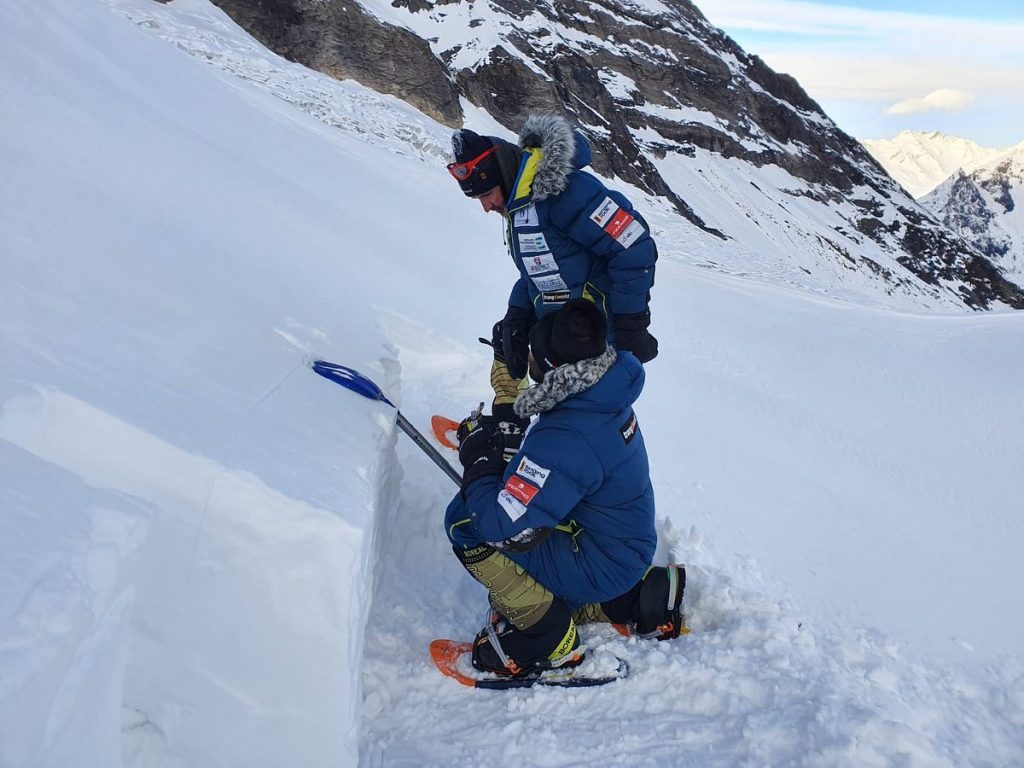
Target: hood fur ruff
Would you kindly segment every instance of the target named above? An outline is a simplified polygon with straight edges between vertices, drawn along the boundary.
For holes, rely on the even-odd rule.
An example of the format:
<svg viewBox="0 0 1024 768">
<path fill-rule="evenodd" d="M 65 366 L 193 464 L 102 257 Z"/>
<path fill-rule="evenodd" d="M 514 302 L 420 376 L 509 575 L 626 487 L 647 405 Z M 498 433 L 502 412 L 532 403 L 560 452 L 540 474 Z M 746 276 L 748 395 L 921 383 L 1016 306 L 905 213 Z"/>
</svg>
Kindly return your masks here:
<svg viewBox="0 0 1024 768">
<path fill-rule="evenodd" d="M 573 163 L 576 152 L 576 137 L 574 129 L 567 119 L 558 115 L 534 115 L 527 118 L 519 137 L 520 148 L 540 148 L 543 153 L 532 184 L 533 199 L 537 201 L 557 195 L 564 191 L 568 183 L 568 177 L 575 169 Z"/>
<path fill-rule="evenodd" d="M 542 381 L 519 394 L 514 404 L 514 413 L 524 418 L 550 410 L 566 399 L 587 390 L 596 384 L 611 368 L 616 362 L 619 353 L 608 344 L 604 353 L 598 356 L 559 366 L 547 372 Z"/>
</svg>

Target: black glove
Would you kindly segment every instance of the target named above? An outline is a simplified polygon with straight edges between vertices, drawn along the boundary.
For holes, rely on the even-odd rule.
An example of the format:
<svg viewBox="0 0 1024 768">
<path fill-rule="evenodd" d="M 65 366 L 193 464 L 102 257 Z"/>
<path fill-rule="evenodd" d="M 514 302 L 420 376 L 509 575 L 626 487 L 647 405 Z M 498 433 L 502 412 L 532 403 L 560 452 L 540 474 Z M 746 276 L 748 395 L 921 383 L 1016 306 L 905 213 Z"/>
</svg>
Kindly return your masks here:
<svg viewBox="0 0 1024 768">
<path fill-rule="evenodd" d="M 481 337 L 480 342 L 492 348 L 493 356 L 490 379 L 494 395 L 492 414 L 498 416 L 498 408 L 506 408 L 509 417 L 503 417 L 498 420 L 515 420 L 515 415 L 511 408 L 519 393 L 518 388 L 519 380 L 512 377 L 505 362 L 503 342 L 503 336 L 504 318 L 495 323 L 492 330 L 492 338 L 488 340 Z"/>
<path fill-rule="evenodd" d="M 484 344 L 492 348 L 494 362 L 505 363 L 503 334 L 504 318 L 495 323 L 492 328 L 492 335 L 490 340 L 482 337 L 479 338 L 480 343 Z"/>
<path fill-rule="evenodd" d="M 528 369 L 529 341 L 529 332 L 535 320 L 535 315 L 532 309 L 526 309 L 515 307 L 509 307 L 507 312 L 501 323 L 502 354 L 510 376 L 516 380 L 521 379 L 526 376 Z"/>
<path fill-rule="evenodd" d="M 529 418 L 523 418 L 516 415 L 512 404 L 495 404 L 492 408 L 493 418 L 497 423 L 497 429 L 501 442 L 503 462 L 507 464 L 519 451 L 527 428 L 530 422 Z"/>
<path fill-rule="evenodd" d="M 658 340 L 647 331 L 650 321 L 650 313 L 648 309 L 640 313 L 625 315 L 614 315 L 614 321 L 616 336 L 616 349 L 632 352 L 642 363 L 647 363 L 658 355 Z"/>
<path fill-rule="evenodd" d="M 502 457 L 502 440 L 497 421 L 493 417 L 487 416 L 471 417 L 461 422 L 457 431 L 459 442 L 459 459 L 464 469 L 461 488 L 463 493 L 473 481 L 489 475 L 503 475 L 505 464 Z"/>
</svg>

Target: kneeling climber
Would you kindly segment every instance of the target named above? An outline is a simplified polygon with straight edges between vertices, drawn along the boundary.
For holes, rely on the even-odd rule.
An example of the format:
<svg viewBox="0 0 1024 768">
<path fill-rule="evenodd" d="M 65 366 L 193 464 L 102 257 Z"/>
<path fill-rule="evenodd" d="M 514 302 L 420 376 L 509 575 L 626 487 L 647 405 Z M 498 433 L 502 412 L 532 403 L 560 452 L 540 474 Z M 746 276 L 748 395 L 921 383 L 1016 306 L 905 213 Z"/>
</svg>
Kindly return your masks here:
<svg viewBox="0 0 1024 768">
<path fill-rule="evenodd" d="M 683 626 L 681 603 L 686 576 L 682 566 L 652 567 L 656 547 L 655 508 L 645 445 L 632 405 L 643 389 L 644 369 L 635 356 L 608 346 L 605 316 L 590 300 L 580 298 L 539 319 L 530 332 L 529 373 L 536 384 L 518 395 L 501 359 L 501 322 L 494 329 L 492 380 L 496 395 L 491 415 L 465 419 L 459 427 L 459 457 L 464 469 L 461 491 L 447 507 L 445 526 L 456 555 L 471 575 L 488 589 L 492 613 L 475 640 L 472 658 L 476 669 L 511 676 L 580 663 L 585 652 L 577 633 L 577 623 L 603 620 L 626 626 L 636 635 L 665 639 L 677 637 Z"/>
</svg>

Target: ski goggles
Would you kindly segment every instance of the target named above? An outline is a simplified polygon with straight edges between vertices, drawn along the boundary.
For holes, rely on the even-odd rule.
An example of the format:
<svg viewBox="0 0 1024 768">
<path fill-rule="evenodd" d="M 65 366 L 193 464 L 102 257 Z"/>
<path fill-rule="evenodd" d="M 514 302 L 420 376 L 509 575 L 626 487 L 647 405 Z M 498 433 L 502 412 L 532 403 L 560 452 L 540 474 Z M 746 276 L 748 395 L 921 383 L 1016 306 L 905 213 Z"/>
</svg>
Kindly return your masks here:
<svg viewBox="0 0 1024 768">
<path fill-rule="evenodd" d="M 492 153 L 496 151 L 497 147 L 493 146 L 471 160 L 463 162 L 455 162 L 447 165 L 447 169 L 452 176 L 457 180 L 461 182 L 469 178 L 481 162 Z"/>
</svg>

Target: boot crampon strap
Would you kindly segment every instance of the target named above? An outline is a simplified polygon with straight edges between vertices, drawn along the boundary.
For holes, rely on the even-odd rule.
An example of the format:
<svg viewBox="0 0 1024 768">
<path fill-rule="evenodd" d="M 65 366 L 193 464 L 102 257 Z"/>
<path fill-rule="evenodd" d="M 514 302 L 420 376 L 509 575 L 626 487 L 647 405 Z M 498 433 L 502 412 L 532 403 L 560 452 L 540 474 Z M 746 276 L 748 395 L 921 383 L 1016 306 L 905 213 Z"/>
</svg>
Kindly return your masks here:
<svg viewBox="0 0 1024 768">
<path fill-rule="evenodd" d="M 682 565 L 670 564 L 665 567 L 651 567 L 640 584 L 636 621 L 613 625 L 618 632 L 627 637 L 633 635 L 646 639 L 669 640 L 691 632 L 685 625 L 685 619 L 681 607 L 686 580 L 685 569 Z"/>
<path fill-rule="evenodd" d="M 564 633 L 551 651 L 552 641 L 558 637 L 549 631 L 540 633 L 520 630 L 495 611 L 489 611 L 487 621 L 474 640 L 471 659 L 473 667 L 480 671 L 513 677 L 525 676 L 540 670 L 577 666 L 583 661 L 587 647 L 580 644 L 575 624 L 570 619 Z"/>
</svg>

